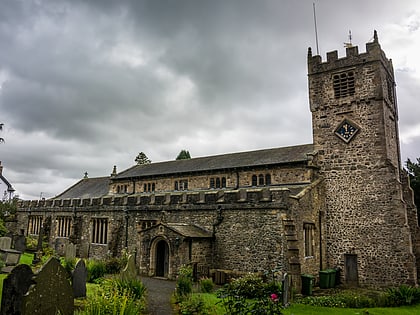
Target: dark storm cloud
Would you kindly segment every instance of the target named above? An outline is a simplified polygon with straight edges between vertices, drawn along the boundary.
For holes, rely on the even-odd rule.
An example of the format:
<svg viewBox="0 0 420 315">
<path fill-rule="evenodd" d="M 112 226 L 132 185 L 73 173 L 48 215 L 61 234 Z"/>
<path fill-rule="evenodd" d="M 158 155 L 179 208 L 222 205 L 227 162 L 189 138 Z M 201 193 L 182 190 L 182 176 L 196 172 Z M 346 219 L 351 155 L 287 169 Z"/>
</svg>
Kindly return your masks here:
<svg viewBox="0 0 420 315">
<path fill-rule="evenodd" d="M 0 147 L 0 158 L 5 166 L 5 174 L 23 196 L 38 196 L 41 190 L 47 198 L 57 194 L 88 171 L 91 176 L 103 176 L 110 173 L 114 164 L 121 170 L 132 165 L 137 152 L 143 151 L 154 161 L 173 159 L 181 149 L 187 149 L 195 156 L 297 144 L 311 142 L 311 127 L 306 78 L 306 55 L 308 46 L 315 48 L 312 1 L 272 0 L 253 1 L 249 0 L 213 1 L 186 0 L 78 1 L 53 0 L 25 1 L 0 0 L 0 117 L 6 128 L 1 135 L 8 141 Z M 318 0 L 317 7 L 320 52 L 325 60 L 325 51 L 337 49 L 344 55 L 343 42 L 347 40 L 347 31 L 352 30 L 354 41 L 362 52 L 365 44 L 372 37 L 373 29 L 378 29 L 384 49 L 396 60 L 403 54 L 393 43 L 398 40 L 398 46 L 407 47 L 410 40 L 402 43 L 401 34 L 417 33 L 415 18 L 407 19 L 414 12 L 420 12 L 414 1 L 407 1 L 404 7 L 391 1 L 361 1 L 343 2 Z M 407 65 L 395 63 L 399 80 L 400 104 L 406 114 L 400 113 L 402 139 L 415 144 L 420 138 L 416 133 L 417 119 L 409 114 L 417 97 L 412 91 L 418 89 L 420 79 L 414 76 L 416 66 L 403 75 L 398 74 Z M 404 155 L 420 155 L 408 145 L 402 147 Z"/>
</svg>

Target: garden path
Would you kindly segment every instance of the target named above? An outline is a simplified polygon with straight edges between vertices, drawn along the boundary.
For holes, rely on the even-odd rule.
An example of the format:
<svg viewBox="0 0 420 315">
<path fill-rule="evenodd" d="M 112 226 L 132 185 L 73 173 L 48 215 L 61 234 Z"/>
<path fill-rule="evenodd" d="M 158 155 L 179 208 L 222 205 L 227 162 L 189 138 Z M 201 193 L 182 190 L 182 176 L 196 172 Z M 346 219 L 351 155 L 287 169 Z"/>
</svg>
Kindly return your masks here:
<svg viewBox="0 0 420 315">
<path fill-rule="evenodd" d="M 175 283 L 176 282 L 161 278 L 154 278 L 144 277 L 141 279 L 147 289 L 147 311 L 149 315 L 172 315 L 173 313 L 172 307 L 170 301 L 172 295 L 175 289 Z"/>
</svg>

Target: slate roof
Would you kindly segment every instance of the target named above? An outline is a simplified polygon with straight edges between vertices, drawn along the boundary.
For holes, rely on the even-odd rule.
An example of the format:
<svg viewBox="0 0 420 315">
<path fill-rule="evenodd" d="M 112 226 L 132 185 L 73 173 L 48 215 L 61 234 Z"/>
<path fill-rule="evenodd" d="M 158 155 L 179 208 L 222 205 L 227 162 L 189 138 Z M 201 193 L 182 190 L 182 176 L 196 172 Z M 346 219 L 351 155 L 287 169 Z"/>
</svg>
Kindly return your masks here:
<svg viewBox="0 0 420 315">
<path fill-rule="evenodd" d="M 166 226 L 171 229 L 175 232 L 185 237 L 198 238 L 209 238 L 213 237 L 212 233 L 198 226 L 190 224 L 184 223 L 162 223 L 162 225 Z"/>
<path fill-rule="evenodd" d="M 312 144 L 301 145 L 286 147 L 260 150 L 227 154 L 195 158 L 184 160 L 178 160 L 154 163 L 143 165 L 136 165 L 116 175 L 113 179 L 120 179 L 138 177 L 143 177 L 165 175 L 221 170 L 254 167 L 269 165 L 281 164 L 308 161 L 307 154 L 313 152 L 314 149 Z"/>
<path fill-rule="evenodd" d="M 83 199 L 94 198 L 98 198 L 104 196 L 108 194 L 109 188 L 110 177 L 99 177 L 95 178 L 84 178 L 75 184 L 59 195 L 52 199 L 66 199 L 79 198 Z"/>
</svg>

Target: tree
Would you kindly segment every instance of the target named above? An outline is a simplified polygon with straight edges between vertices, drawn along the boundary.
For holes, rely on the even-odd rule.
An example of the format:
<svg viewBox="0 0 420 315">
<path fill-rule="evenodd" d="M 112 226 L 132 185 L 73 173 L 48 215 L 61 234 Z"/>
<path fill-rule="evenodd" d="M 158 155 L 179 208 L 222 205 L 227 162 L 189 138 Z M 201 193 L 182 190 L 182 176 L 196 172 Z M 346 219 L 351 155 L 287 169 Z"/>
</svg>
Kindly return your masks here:
<svg viewBox="0 0 420 315">
<path fill-rule="evenodd" d="M 4 124 L 2 123 L 0 123 L 0 131 L 4 129 L 3 128 Z M 4 142 L 4 138 L 0 137 L 0 143 Z"/>
<path fill-rule="evenodd" d="M 146 155 L 144 152 L 140 152 L 135 159 L 135 163 L 136 161 L 137 165 L 141 165 L 150 164 L 151 162 L 151 161 Z"/>
<path fill-rule="evenodd" d="M 181 150 L 177 157 L 176 156 L 176 160 L 191 159 L 191 157 L 189 151 L 185 150 Z"/>
<path fill-rule="evenodd" d="M 407 159 L 406 164 L 406 166 L 409 176 L 411 188 L 413 189 L 414 193 L 414 201 L 418 211 L 418 214 L 420 214 L 420 158 L 417 158 L 417 162 L 413 162 L 409 159 Z"/>
</svg>

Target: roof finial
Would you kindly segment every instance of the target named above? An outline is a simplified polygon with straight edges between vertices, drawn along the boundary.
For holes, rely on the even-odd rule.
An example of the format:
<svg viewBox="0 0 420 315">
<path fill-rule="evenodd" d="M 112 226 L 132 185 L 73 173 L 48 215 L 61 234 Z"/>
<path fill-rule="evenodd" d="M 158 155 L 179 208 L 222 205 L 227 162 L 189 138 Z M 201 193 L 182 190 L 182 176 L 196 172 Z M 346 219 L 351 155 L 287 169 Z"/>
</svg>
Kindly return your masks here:
<svg viewBox="0 0 420 315">
<path fill-rule="evenodd" d="M 111 174 L 111 177 L 113 177 L 117 175 L 117 168 L 115 164 L 113 167 L 113 170 Z"/>
<path fill-rule="evenodd" d="M 377 43 L 378 43 L 378 37 L 377 32 L 378 31 L 374 30 L 374 42 Z"/>
<path fill-rule="evenodd" d="M 88 178 L 88 174 L 87 170 L 84 174 L 84 179 L 87 179 Z"/>
</svg>

